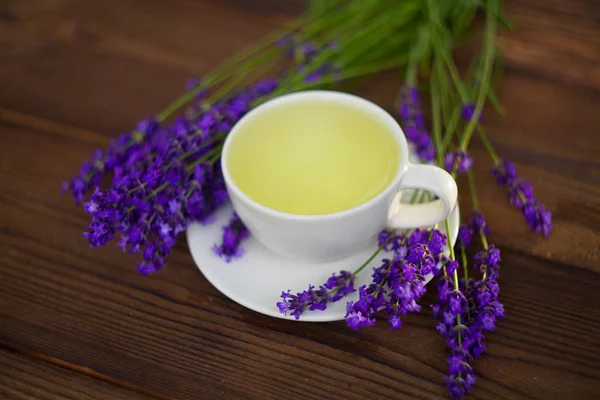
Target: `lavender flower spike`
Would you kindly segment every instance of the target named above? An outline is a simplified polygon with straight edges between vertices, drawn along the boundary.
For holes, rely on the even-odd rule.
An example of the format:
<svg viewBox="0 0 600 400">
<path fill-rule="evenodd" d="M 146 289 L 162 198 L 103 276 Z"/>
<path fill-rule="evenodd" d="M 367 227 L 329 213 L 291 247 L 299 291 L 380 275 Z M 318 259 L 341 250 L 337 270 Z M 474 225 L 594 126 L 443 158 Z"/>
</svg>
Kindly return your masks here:
<svg viewBox="0 0 600 400">
<path fill-rule="evenodd" d="M 206 109 L 200 106 L 196 112 L 186 114 L 167 126 L 161 126 L 152 118 L 140 122 L 134 131 L 123 135 L 112 142 L 108 149 L 95 152 L 92 159 L 84 164 L 80 174 L 65 184 L 63 189 L 71 191 L 77 202 L 84 202 L 89 192 L 95 190 L 84 207 L 91 216 L 91 222 L 84 234 L 92 247 L 103 246 L 113 240 L 117 240 L 117 246 L 127 252 L 142 255 L 137 267 L 140 273 L 149 274 L 162 268 L 179 234 L 184 231 L 189 223 L 196 221 L 203 223 L 211 219 L 216 209 L 228 200 L 223 176 L 218 161 L 218 155 L 226 132 L 246 113 L 251 109 L 253 103 L 275 90 L 277 82 L 269 79 L 239 90 L 229 97 L 221 98 Z M 227 247 L 219 249 L 227 256 L 231 247 L 243 237 L 241 227 L 226 232 Z M 113 174 L 112 181 L 105 189 L 97 189 L 106 174 Z"/>
<path fill-rule="evenodd" d="M 347 271 L 342 271 L 337 275 L 333 274 L 325 283 L 317 289 L 313 285 L 309 285 L 309 289 L 292 295 L 289 290 L 281 294 L 282 301 L 278 302 L 277 306 L 280 312 L 285 315 L 289 314 L 298 320 L 303 312 L 307 310 L 325 310 L 328 304 L 339 301 L 342 298 L 355 291 L 354 286 L 355 275 Z"/>
<path fill-rule="evenodd" d="M 467 310 L 470 301 L 462 290 L 453 288 L 451 276 L 442 276 L 438 282 L 438 303 L 432 306 L 435 318 L 439 320 L 436 328 L 445 338 L 445 342 L 452 349 L 448 359 L 449 367 L 449 375 L 445 377 L 448 391 L 451 399 L 459 399 L 468 394 L 472 386 L 477 381 L 470 363 L 474 360 L 472 349 L 483 340 L 482 331 L 470 326 Z"/>
<path fill-rule="evenodd" d="M 418 312 L 421 308 L 417 303 L 425 293 L 424 281 L 427 274 L 437 275 L 439 271 L 437 267 L 438 263 L 443 257 L 443 249 L 447 239 L 439 230 L 416 230 L 408 238 L 404 235 L 399 235 L 389 238 L 390 232 L 384 232 L 380 237 L 380 244 L 387 243 L 391 246 L 386 251 L 394 250 L 394 259 L 384 259 L 379 267 L 375 268 L 372 275 L 374 281 L 369 285 L 362 285 L 359 290 L 359 301 L 347 303 L 346 321 L 348 325 L 355 330 L 375 324 L 375 315 L 380 311 L 385 311 L 390 329 L 395 330 L 402 326 L 401 317 L 410 312 Z"/>
<path fill-rule="evenodd" d="M 464 279 L 458 280 L 458 287 L 455 287 L 451 276 L 456 270 L 459 264 L 454 260 L 446 260 L 446 274 L 438 280 L 438 303 L 431 306 L 435 318 L 439 321 L 436 328 L 445 338 L 446 344 L 450 347 L 449 366 L 449 375 L 445 378 L 449 394 L 451 399 L 460 399 L 468 394 L 476 381 L 476 377 L 470 364 L 485 351 L 484 333 L 495 329 L 496 319 L 504 317 L 504 306 L 498 301 L 499 287 L 497 280 L 499 276 L 500 251 L 492 244 L 474 256 L 474 268 L 480 271 L 483 275 L 482 280 Z M 475 210 L 470 220 L 463 230 L 468 235 L 474 232 L 486 235 L 488 228 L 482 212 Z"/>
<path fill-rule="evenodd" d="M 462 107 L 462 115 L 465 120 L 470 121 L 473 119 L 475 111 L 475 104 L 471 102 L 467 102 L 469 103 L 465 103 Z M 480 113 L 478 120 L 481 121 L 483 118 L 483 113 Z"/>
<path fill-rule="evenodd" d="M 220 257 L 229 263 L 232 259 L 241 257 L 245 251 L 240 246 L 243 240 L 249 237 L 249 232 L 235 211 L 229 223 L 229 224 L 223 227 L 222 243 L 219 245 L 215 244 L 213 247 L 213 251 Z"/>
<path fill-rule="evenodd" d="M 469 170 L 473 164 L 472 158 L 464 151 L 458 150 L 452 152 L 446 153 L 444 158 L 444 162 L 446 170 L 451 171 L 456 170 L 458 173 L 463 174 Z"/>
<path fill-rule="evenodd" d="M 491 172 L 498 184 L 502 187 L 511 187 L 517 179 L 517 175 L 516 170 L 514 163 L 508 160 L 502 159 L 493 167 Z"/>
<path fill-rule="evenodd" d="M 435 147 L 431 138 L 425 127 L 425 118 L 421 106 L 419 92 L 417 88 L 410 85 L 405 85 L 401 90 L 399 96 L 399 108 L 398 112 L 403 121 L 403 126 L 408 140 L 415 146 L 415 150 L 419 158 L 426 162 L 431 162 L 435 157 Z"/>
<path fill-rule="evenodd" d="M 529 226 L 530 230 L 537 233 L 542 233 L 547 239 L 552 229 L 552 213 L 542 204 L 535 198 L 531 184 L 522 179 L 519 179 L 514 165 L 511 161 L 502 159 L 492 169 L 492 174 L 500 186 L 508 188 L 508 192 L 511 205 L 519 209 L 522 213 Z"/>
</svg>

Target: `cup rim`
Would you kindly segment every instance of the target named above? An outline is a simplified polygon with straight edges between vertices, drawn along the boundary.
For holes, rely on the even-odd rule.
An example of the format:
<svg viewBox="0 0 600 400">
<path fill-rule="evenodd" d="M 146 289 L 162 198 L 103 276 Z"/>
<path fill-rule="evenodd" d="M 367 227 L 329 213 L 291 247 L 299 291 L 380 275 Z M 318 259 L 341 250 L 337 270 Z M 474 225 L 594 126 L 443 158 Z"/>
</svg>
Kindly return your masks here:
<svg viewBox="0 0 600 400">
<path fill-rule="evenodd" d="M 408 145 L 404 134 L 398 122 L 384 109 L 375 103 L 359 96 L 343 92 L 330 90 L 307 90 L 289 93 L 270 99 L 254 108 L 247 113 L 234 125 L 225 139 L 220 162 L 223 175 L 228 191 L 231 190 L 235 196 L 259 212 L 282 219 L 300 221 L 321 221 L 342 218 L 354 214 L 370 207 L 389 194 L 391 190 L 398 187 L 401 178 L 408 167 Z M 227 167 L 227 160 L 230 145 L 245 123 L 254 118 L 258 118 L 263 111 L 306 98 L 312 98 L 321 100 L 342 101 L 365 110 L 380 120 L 394 136 L 397 141 L 400 154 L 399 164 L 395 176 L 385 189 L 369 200 L 352 208 L 332 213 L 312 215 L 287 213 L 269 208 L 257 202 L 244 193 L 235 183 Z"/>
</svg>

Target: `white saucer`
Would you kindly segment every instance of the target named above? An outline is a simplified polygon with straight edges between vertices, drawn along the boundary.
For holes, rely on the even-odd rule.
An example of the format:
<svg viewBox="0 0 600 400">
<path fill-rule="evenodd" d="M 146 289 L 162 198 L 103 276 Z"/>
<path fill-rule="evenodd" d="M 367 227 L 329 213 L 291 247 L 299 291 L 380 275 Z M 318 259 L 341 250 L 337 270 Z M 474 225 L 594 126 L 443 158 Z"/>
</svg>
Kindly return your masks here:
<svg viewBox="0 0 600 400">
<path fill-rule="evenodd" d="M 276 306 L 282 291 L 289 289 L 294 293 L 308 289 L 309 284 L 318 286 L 324 283 L 333 273 L 337 273 L 341 270 L 353 271 L 363 263 L 377 248 L 377 243 L 346 259 L 328 263 L 314 264 L 286 259 L 266 248 L 252 237 L 243 242 L 244 253 L 242 257 L 227 263 L 212 251 L 213 243 L 220 243 L 222 232 L 221 227 L 227 224 L 233 211 L 231 205 L 227 205 L 217 212 L 215 221 L 209 225 L 191 224 L 187 231 L 188 244 L 194 261 L 209 282 L 229 298 L 246 307 L 260 313 L 279 318 L 294 320 L 294 317 L 282 315 Z M 358 299 L 358 291 L 330 305 L 325 310 L 306 311 L 300 316 L 300 321 L 318 322 L 335 321 L 344 319 L 346 302 Z M 371 263 L 358 274 L 355 284 L 356 288 L 371 281 L 372 269 L 378 266 L 383 258 L 389 257 L 389 253 L 381 251 Z M 450 230 L 455 242 L 459 226 L 459 210 L 457 206 L 450 217 Z M 445 233 L 445 229 L 441 223 L 440 229 Z M 446 245 L 446 253 L 450 252 Z"/>
</svg>

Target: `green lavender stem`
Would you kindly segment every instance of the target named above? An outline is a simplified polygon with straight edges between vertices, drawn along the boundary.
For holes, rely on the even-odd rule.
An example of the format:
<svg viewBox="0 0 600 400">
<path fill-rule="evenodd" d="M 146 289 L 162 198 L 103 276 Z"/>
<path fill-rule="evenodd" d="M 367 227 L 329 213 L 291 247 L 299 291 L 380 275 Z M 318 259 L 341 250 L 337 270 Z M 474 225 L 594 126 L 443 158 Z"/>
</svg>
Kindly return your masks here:
<svg viewBox="0 0 600 400">
<path fill-rule="evenodd" d="M 433 133 L 434 141 L 437 151 L 437 160 L 438 166 L 443 167 L 443 154 L 440 124 L 439 123 L 440 116 L 439 101 L 439 95 L 437 92 L 437 88 L 436 81 L 438 73 L 439 63 L 434 62 L 432 68 L 435 72 L 431 74 L 431 99 L 432 103 L 433 125 L 434 126 Z M 454 251 L 453 240 L 450 228 L 449 217 L 444 220 L 451 260 L 456 260 L 456 256 Z M 454 290 L 459 290 L 458 271 L 454 271 L 452 278 Z M 457 332 L 457 341 L 459 346 L 462 347 L 462 336 L 459 329 Z M 462 325 L 460 315 L 457 315 L 457 327 Z M 443 268 L 445 277 L 447 275 L 445 265 Z M 452 171 L 453 179 L 457 172 Z M 436 54 L 440 54 L 438 50 Z M 443 54 L 446 52 L 440 52 Z"/>
<path fill-rule="evenodd" d="M 455 85 L 456 90 L 457 90 L 461 101 L 464 103 L 468 102 L 469 98 L 466 89 L 463 84 L 455 64 L 449 55 L 445 52 L 441 52 L 442 57 L 446 64 L 452 80 Z"/>
<path fill-rule="evenodd" d="M 250 57 L 256 54 L 262 50 L 272 45 L 276 40 L 294 30 L 306 24 L 306 15 L 305 15 L 286 24 L 286 26 L 280 29 L 278 29 L 268 34 L 262 38 L 246 47 L 223 62 L 212 71 L 206 75 L 206 79 L 211 80 L 222 74 L 224 70 L 230 70 L 238 64 Z"/>
<path fill-rule="evenodd" d="M 363 264 L 354 271 L 353 274 L 355 276 L 363 270 L 379 253 L 392 239 L 394 235 L 389 235 L 385 242 L 380 245 Z"/>
<path fill-rule="evenodd" d="M 479 93 L 477 97 L 475 109 L 471 118 L 461 139 L 459 148 L 462 150 L 466 150 L 468 146 L 470 139 L 479 120 L 489 89 L 489 83 L 491 76 L 492 67 L 495 51 L 494 43 L 495 39 L 497 17 L 496 19 L 498 5 L 499 0 L 488 0 L 487 4 L 489 8 L 486 15 L 486 31 L 483 54 L 484 54 L 484 63 L 482 75 L 480 83 Z"/>
<path fill-rule="evenodd" d="M 461 243 L 460 246 L 462 265 L 465 282 L 468 282 L 469 279 L 468 268 L 466 250 L 464 244 Z M 470 311 L 468 303 L 466 306 L 467 317 L 470 318 Z"/>
<path fill-rule="evenodd" d="M 474 210 L 478 210 L 478 200 L 476 191 L 476 187 L 474 179 L 474 175 L 470 169 L 467 173 L 469 188 L 472 201 L 472 205 Z M 480 229 L 479 234 L 484 248 L 487 248 L 488 246 L 487 238 L 483 229 Z"/>
<path fill-rule="evenodd" d="M 386 14 L 382 14 L 365 29 L 354 36 L 351 36 L 349 40 L 341 44 L 346 51 L 339 55 L 336 61 L 342 68 L 349 66 L 353 61 L 360 60 L 361 56 L 370 52 L 373 47 L 383 42 L 399 25 L 404 24 L 408 16 L 402 15 L 402 19 L 394 15 Z M 315 71 L 331 58 L 337 51 L 336 49 L 326 49 L 317 56 L 303 72 L 295 76 L 291 86 L 299 85 L 309 74 Z M 406 7 L 406 13 L 410 14 L 411 8 Z M 409 5 L 414 4 L 409 2 Z"/>
<path fill-rule="evenodd" d="M 346 80 L 372 74 L 383 71 L 393 69 L 406 64 L 408 60 L 408 56 L 404 55 L 400 55 L 393 59 L 388 60 L 384 62 L 378 62 L 349 69 L 341 75 L 342 80 Z M 298 82 L 292 87 L 279 90 L 272 94 L 269 98 L 275 97 L 290 91 L 304 90 L 329 84 L 336 83 L 339 78 L 332 76 L 325 76 L 317 82 L 310 83 Z M 260 100 L 258 104 L 263 102 L 266 100 Z"/>
<path fill-rule="evenodd" d="M 405 83 L 410 86 L 416 86 L 418 65 L 425 57 L 428 53 L 431 46 L 431 42 L 429 26 L 427 24 L 423 24 L 418 30 L 417 37 L 410 52 L 410 62 L 406 70 L 405 77 Z"/>
<path fill-rule="evenodd" d="M 436 154 L 437 158 L 437 162 L 439 166 L 443 167 L 443 150 L 439 147 L 441 147 L 441 114 L 440 97 L 438 84 L 438 80 L 437 73 L 438 67 L 434 62 L 433 70 L 435 71 L 431 75 L 431 95 L 430 97 L 431 101 L 433 125 L 433 131 L 434 141 L 436 145 L 437 150 Z"/>
<path fill-rule="evenodd" d="M 467 173 L 468 182 L 471 194 L 472 207 L 474 210 L 478 210 L 478 200 L 475 188 L 475 185 L 474 178 L 472 170 L 468 170 Z"/>
<path fill-rule="evenodd" d="M 267 52 L 267 56 L 263 55 L 257 61 L 256 57 L 244 65 L 240 67 L 240 63 L 260 53 L 261 51 L 270 46 L 279 38 L 303 26 L 308 26 L 303 35 L 304 38 L 315 34 L 327 27 L 333 22 L 340 20 L 345 16 L 345 13 L 336 13 L 335 20 L 331 21 L 324 17 L 314 20 L 307 24 L 306 15 L 290 22 L 283 28 L 276 30 L 243 49 L 219 65 L 206 75 L 202 84 L 190 91 L 185 93 L 176 99 L 156 115 L 157 121 L 163 121 L 192 100 L 202 91 L 229 78 L 235 73 L 239 72 L 240 68 L 248 69 L 260 63 L 260 59 L 265 59 L 280 52 L 276 51 Z"/>
<path fill-rule="evenodd" d="M 324 29 L 340 25 L 349 18 L 355 20 L 357 25 L 364 26 L 366 19 L 369 15 L 366 11 L 374 10 L 381 5 L 374 0 L 368 8 L 363 4 L 360 8 L 356 2 L 352 2 L 342 10 L 331 10 L 335 7 L 319 6 L 313 5 L 313 19 L 307 14 L 287 24 L 287 26 L 271 33 L 232 56 L 210 72 L 206 74 L 201 85 L 185 93 L 176 99 L 156 115 L 157 121 L 162 122 L 191 101 L 201 92 L 228 79 L 242 71 L 246 71 L 279 54 L 281 49 L 273 49 L 260 54 L 265 49 L 273 44 L 275 40 L 296 29 L 305 27 L 298 35 L 304 40 L 317 34 Z M 377 16 L 386 23 L 369 24 L 367 29 L 361 30 L 358 34 L 350 35 L 352 42 L 346 44 L 346 50 L 350 48 L 365 48 L 357 43 L 361 38 L 369 35 L 370 30 L 381 27 L 386 28 L 391 27 L 395 28 L 409 22 L 418 8 L 418 2 L 411 1 L 402 6 L 402 12 L 395 13 L 391 16 L 387 13 L 381 13 Z M 308 73 L 312 72 L 332 55 L 325 51 L 312 64 L 312 68 L 307 69 L 303 75 L 297 78 L 303 79 Z M 351 55 L 350 51 L 345 51 L 343 56 Z M 315 6 L 320 11 L 315 13 Z"/>
<path fill-rule="evenodd" d="M 486 150 L 490 156 L 493 162 L 493 163 L 497 165 L 499 161 L 499 157 L 495 151 L 490 141 L 489 140 L 487 135 L 481 126 L 478 126 L 478 133 L 480 138 L 483 143 Z"/>
</svg>

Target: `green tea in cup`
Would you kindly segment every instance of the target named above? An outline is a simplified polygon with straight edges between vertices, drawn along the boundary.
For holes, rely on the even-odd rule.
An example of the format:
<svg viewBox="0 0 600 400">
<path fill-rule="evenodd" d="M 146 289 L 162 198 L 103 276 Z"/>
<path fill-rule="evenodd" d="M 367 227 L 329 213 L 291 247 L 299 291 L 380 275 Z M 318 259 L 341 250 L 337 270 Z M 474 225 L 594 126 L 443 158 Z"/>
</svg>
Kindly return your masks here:
<svg viewBox="0 0 600 400">
<path fill-rule="evenodd" d="M 260 118 L 248 119 L 230 144 L 227 164 L 232 180 L 249 198 L 270 209 L 290 214 L 303 215 L 324 215 L 351 209 L 372 199 L 389 186 L 399 167 L 399 145 L 393 134 L 380 120 L 357 106 L 323 100 L 307 99 L 273 107 L 264 111 Z"/>
</svg>

